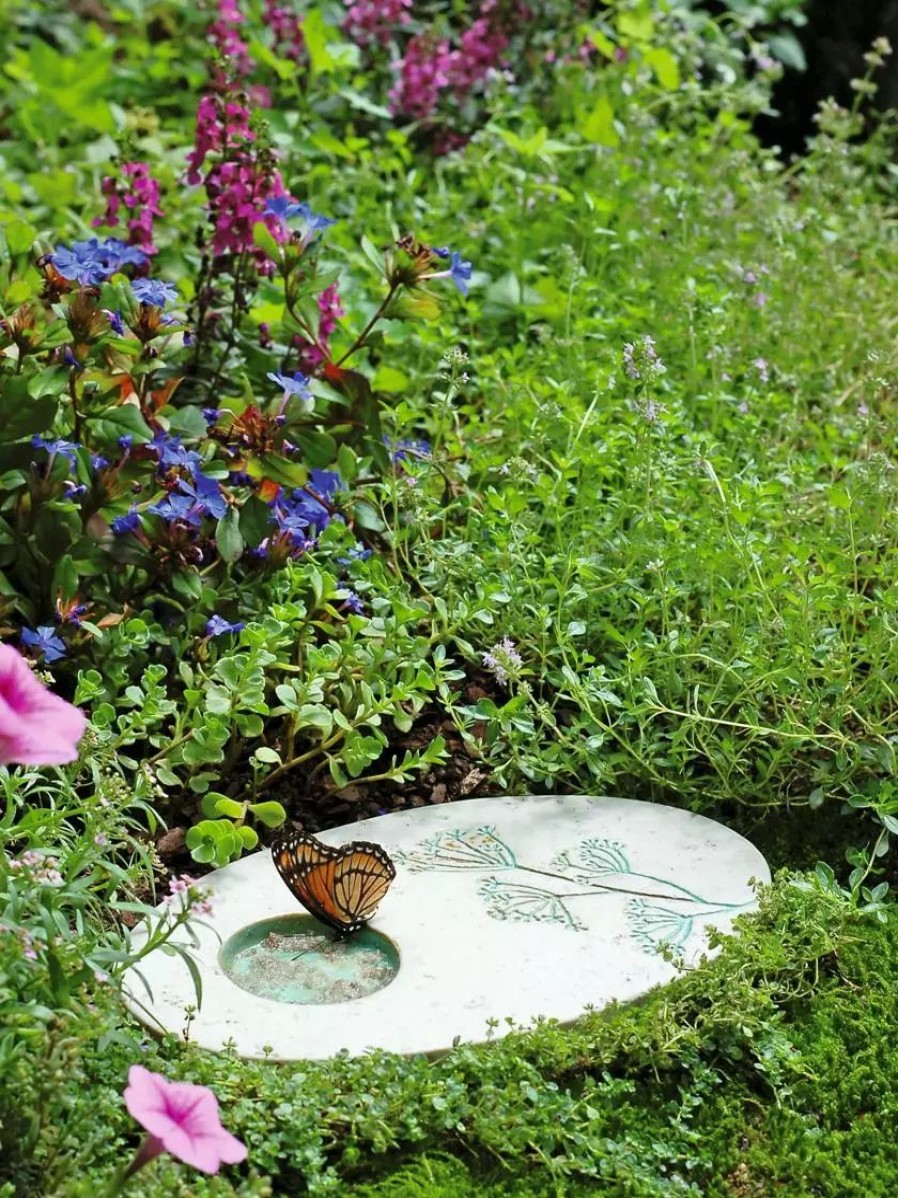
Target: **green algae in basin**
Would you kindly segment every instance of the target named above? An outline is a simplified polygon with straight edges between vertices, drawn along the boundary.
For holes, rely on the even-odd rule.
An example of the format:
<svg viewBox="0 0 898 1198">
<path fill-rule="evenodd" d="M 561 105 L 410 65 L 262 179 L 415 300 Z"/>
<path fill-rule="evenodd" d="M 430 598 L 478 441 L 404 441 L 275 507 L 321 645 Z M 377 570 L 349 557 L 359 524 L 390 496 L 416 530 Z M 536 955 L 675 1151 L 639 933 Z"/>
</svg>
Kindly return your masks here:
<svg viewBox="0 0 898 1198">
<path fill-rule="evenodd" d="M 382 989 L 392 981 L 399 969 L 399 953 L 392 941 L 368 927 L 338 942 L 332 930 L 310 916 L 298 915 L 274 918 L 247 925 L 228 939 L 221 947 L 219 961 L 227 976 L 240 988 L 257 996 L 288 1004 L 311 1005 L 340 1003 L 358 999 Z"/>
</svg>

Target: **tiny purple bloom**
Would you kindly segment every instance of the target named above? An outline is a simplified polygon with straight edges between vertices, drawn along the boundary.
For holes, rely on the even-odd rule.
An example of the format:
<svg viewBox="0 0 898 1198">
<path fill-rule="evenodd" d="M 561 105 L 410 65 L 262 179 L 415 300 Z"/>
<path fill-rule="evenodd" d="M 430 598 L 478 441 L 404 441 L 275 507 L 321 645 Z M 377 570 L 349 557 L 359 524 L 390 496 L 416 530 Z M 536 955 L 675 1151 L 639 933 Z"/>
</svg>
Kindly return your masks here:
<svg viewBox="0 0 898 1198">
<path fill-rule="evenodd" d="M 216 613 L 207 621 L 206 628 L 206 636 L 213 637 L 227 633 L 239 633 L 244 629 L 245 625 L 244 621 L 231 622 Z"/>
<path fill-rule="evenodd" d="M 353 590 L 346 590 L 341 592 L 342 598 L 341 609 L 354 614 L 364 614 L 364 607 L 362 599 Z"/>
</svg>

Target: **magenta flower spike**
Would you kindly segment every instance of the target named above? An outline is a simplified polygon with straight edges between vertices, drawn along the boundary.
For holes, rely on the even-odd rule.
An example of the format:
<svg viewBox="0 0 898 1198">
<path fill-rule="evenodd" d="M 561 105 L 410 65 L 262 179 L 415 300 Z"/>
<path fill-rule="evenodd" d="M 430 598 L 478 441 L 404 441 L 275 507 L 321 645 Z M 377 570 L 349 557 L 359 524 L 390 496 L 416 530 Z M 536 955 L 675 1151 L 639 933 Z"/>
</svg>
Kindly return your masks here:
<svg viewBox="0 0 898 1198">
<path fill-rule="evenodd" d="M 245 1145 L 221 1126 L 218 1102 L 213 1092 L 206 1087 L 192 1083 L 174 1082 L 139 1065 L 132 1065 L 129 1071 L 124 1097 L 128 1112 L 149 1134 L 128 1173 L 134 1172 L 163 1151 L 206 1174 L 216 1174 L 222 1165 L 242 1162 L 248 1156 Z"/>
<path fill-rule="evenodd" d="M 77 745 L 86 728 L 86 716 L 79 709 L 51 692 L 38 680 L 21 654 L 10 645 L 0 645 L 0 764 L 55 765 L 75 760 L 78 754 Z"/>
</svg>

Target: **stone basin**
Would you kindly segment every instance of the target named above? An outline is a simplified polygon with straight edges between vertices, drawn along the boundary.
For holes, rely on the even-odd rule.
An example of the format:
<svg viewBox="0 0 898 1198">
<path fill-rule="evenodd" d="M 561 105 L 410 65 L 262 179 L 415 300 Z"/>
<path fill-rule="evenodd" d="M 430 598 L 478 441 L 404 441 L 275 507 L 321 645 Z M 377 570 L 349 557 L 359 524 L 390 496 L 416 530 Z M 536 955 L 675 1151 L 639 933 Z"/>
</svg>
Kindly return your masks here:
<svg viewBox="0 0 898 1198">
<path fill-rule="evenodd" d="M 193 927 L 200 944 L 191 950 L 203 981 L 203 1003 L 190 1022 L 190 1040 L 212 1051 L 232 1044 L 240 1056 L 287 1060 L 328 1058 L 343 1050 L 355 1056 L 375 1047 L 400 1053 L 438 1053 L 458 1042 L 480 1042 L 544 1016 L 566 1023 L 609 1002 L 633 1000 L 677 975 L 676 958 L 693 965 L 707 949 L 707 928 L 728 929 L 735 916 L 756 906 L 752 882 L 769 882 L 770 872 L 761 854 L 746 839 L 710 819 L 671 807 L 610 797 L 532 796 L 475 799 L 399 812 L 330 830 L 319 837 L 332 846 L 363 838 L 383 845 L 396 864 L 397 877 L 367 929 L 339 943 L 293 899 L 265 849 L 205 876 L 214 912 Z M 126 1001 L 148 1027 L 181 1033 L 196 996 L 190 972 L 182 958 L 156 950 L 147 957 L 127 978 Z"/>
</svg>

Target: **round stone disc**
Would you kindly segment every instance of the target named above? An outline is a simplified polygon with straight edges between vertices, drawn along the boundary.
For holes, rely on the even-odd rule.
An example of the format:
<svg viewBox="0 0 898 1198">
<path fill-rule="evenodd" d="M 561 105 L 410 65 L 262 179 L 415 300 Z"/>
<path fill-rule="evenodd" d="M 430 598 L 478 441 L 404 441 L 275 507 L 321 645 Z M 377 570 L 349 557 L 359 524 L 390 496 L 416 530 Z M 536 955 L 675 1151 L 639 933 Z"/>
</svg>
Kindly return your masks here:
<svg viewBox="0 0 898 1198">
<path fill-rule="evenodd" d="M 676 958 L 693 964 L 706 948 L 707 927 L 728 928 L 735 916 L 756 906 L 752 883 L 770 881 L 763 856 L 744 838 L 710 819 L 677 809 L 638 801 L 584 796 L 473 799 L 388 815 L 321 833 L 321 840 L 336 847 L 355 839 L 382 844 L 396 864 L 397 877 L 365 932 L 341 942 L 304 912 L 280 878 L 266 849 L 202 878 L 211 892 L 212 914 L 193 926 L 200 945 L 190 950 L 203 979 L 203 1000 L 189 1027 L 192 1041 L 213 1051 L 233 1042 L 239 1055 L 287 1060 L 328 1058 L 343 1050 L 356 1055 L 375 1047 L 402 1053 L 435 1053 L 460 1042 L 480 1042 L 543 1016 L 569 1023 L 589 1008 L 634 999 L 677 975 Z M 181 1032 L 197 995 L 185 961 L 157 949 L 138 965 L 148 988 L 132 970 L 125 994 L 134 1013 L 151 1028 Z"/>
</svg>

